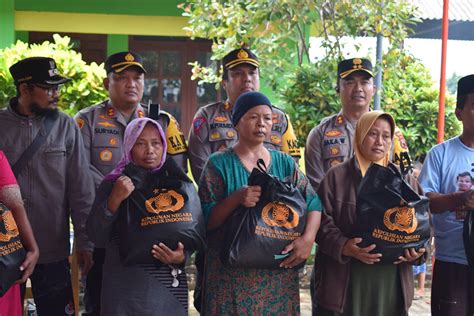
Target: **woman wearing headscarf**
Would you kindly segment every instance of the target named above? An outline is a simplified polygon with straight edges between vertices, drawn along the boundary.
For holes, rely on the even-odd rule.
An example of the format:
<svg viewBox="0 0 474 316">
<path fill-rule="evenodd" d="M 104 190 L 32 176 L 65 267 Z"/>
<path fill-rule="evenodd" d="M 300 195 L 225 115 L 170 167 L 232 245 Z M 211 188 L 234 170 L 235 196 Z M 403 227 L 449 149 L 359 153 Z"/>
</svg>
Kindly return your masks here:
<svg viewBox="0 0 474 316">
<path fill-rule="evenodd" d="M 264 147 L 264 140 L 271 138 L 272 120 L 272 106 L 267 97 L 257 92 L 247 92 L 238 98 L 232 111 L 232 122 L 238 132 L 239 139 L 233 147 L 211 155 L 202 173 L 199 188 L 199 193 L 204 214 L 207 220 L 208 238 L 208 251 L 206 255 L 203 302 L 201 311 L 203 315 L 300 315 L 298 269 L 292 269 L 309 256 L 320 221 L 321 203 L 308 181 L 290 156 L 282 152 L 269 150 Z M 289 177 L 302 194 L 307 204 L 308 214 L 304 233 L 285 248 L 282 253 L 286 254 L 291 251 L 290 255 L 282 261 L 279 269 L 235 268 L 223 265 L 219 257 L 219 250 L 222 246 L 222 235 L 216 233 L 239 206 L 252 207 L 259 201 L 261 193 L 265 188 L 247 185 L 250 173 L 257 165 L 257 159 L 263 159 L 268 173 L 282 180 Z"/>
<path fill-rule="evenodd" d="M 16 283 L 24 283 L 32 273 L 39 256 L 39 249 L 35 240 L 32 229 L 28 220 L 21 195 L 20 190 L 6 157 L 2 151 L 0 151 L 0 201 L 12 214 L 17 227 L 8 227 L 12 230 L 17 230 L 20 236 L 22 244 L 26 250 L 26 257 L 20 267 L 22 274 L 20 279 Z M 0 315 L 18 316 L 22 316 L 22 309 L 20 295 L 20 289 L 19 284 L 13 284 L 10 288 L 0 299 Z M 9 235 L 8 231 L 4 234 Z"/>
<path fill-rule="evenodd" d="M 150 263 L 146 264 L 123 265 L 119 254 L 119 238 L 115 226 L 120 206 L 131 195 L 135 188 L 131 178 L 123 174 L 127 165 L 132 164 L 156 176 L 165 163 L 167 146 L 163 130 L 157 122 L 148 118 L 138 118 L 129 123 L 125 131 L 123 156 L 113 171 L 106 176 L 97 191 L 93 208 L 88 223 L 88 228 L 96 239 L 101 233 L 106 243 L 106 255 L 104 265 L 103 281 L 101 295 L 101 315 L 187 315 L 188 306 L 186 277 L 184 272 L 184 264 L 186 258 L 183 243 L 178 243 L 177 249 L 171 249 L 162 243 L 153 246 L 150 252 L 161 264 Z"/>
<path fill-rule="evenodd" d="M 316 285 L 317 311 L 313 311 L 313 315 L 381 315 L 385 316 L 396 315 L 407 315 L 413 296 L 413 279 L 412 266 L 407 262 L 413 262 L 425 253 L 423 248 L 417 252 L 413 249 L 405 250 L 404 256 L 399 257 L 397 261 L 389 264 L 379 263 L 382 254 L 378 253 L 373 244 L 366 247 L 358 247 L 363 239 L 351 237 L 355 227 L 357 216 L 357 189 L 371 164 L 378 164 L 386 167 L 389 163 L 390 150 L 394 134 L 395 124 L 393 117 L 381 111 L 374 111 L 364 114 L 358 121 L 355 134 L 355 156 L 329 170 L 318 189 L 324 208 L 320 229 L 316 238 L 319 248 L 315 263 L 316 275 Z M 421 191 L 415 180 L 410 177 L 409 182 L 415 190 Z"/>
</svg>

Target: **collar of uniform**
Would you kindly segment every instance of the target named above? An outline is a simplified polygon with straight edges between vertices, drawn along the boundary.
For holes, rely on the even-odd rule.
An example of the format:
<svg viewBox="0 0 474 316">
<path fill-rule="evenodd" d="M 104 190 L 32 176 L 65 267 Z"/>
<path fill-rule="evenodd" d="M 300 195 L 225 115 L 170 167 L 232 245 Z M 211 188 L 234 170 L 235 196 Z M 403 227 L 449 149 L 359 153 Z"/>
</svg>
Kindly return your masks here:
<svg viewBox="0 0 474 316">
<path fill-rule="evenodd" d="M 105 113 L 108 118 L 117 118 L 117 111 L 113 105 L 111 104 L 110 100 L 109 100 L 105 109 Z"/>
<path fill-rule="evenodd" d="M 230 100 L 227 100 L 223 102 L 222 105 L 224 111 L 232 111 L 233 105 L 228 101 Z"/>
<path fill-rule="evenodd" d="M 335 119 L 335 125 L 337 126 L 341 126 L 345 125 L 346 121 L 346 120 L 341 110 L 336 116 Z"/>
<path fill-rule="evenodd" d="M 138 118 L 143 118 L 147 116 L 145 112 L 144 108 L 140 103 L 136 108 L 136 110 L 135 110 L 133 119 Z"/>
</svg>

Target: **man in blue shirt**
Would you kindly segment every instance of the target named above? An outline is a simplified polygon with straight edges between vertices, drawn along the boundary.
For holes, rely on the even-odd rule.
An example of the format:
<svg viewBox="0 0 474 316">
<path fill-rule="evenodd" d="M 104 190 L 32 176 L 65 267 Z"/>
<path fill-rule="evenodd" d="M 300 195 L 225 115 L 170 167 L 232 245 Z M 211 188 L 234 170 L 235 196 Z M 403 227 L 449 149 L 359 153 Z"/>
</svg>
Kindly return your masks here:
<svg viewBox="0 0 474 316">
<path fill-rule="evenodd" d="M 474 75 L 469 75 L 460 79 L 458 83 L 457 102 L 455 114 L 458 120 L 462 122 L 463 130 L 461 135 L 437 145 L 431 149 L 427 156 L 420 175 L 419 180 L 426 194 L 430 199 L 430 205 L 435 231 L 436 253 L 436 261 L 434 266 L 431 299 L 431 305 L 432 315 L 455 316 L 474 315 L 474 271 L 469 269 L 462 237 L 464 220 L 466 212 L 474 210 L 474 191 L 471 187 L 473 183 L 465 183 L 464 179 L 472 180 L 474 172 Z"/>
</svg>

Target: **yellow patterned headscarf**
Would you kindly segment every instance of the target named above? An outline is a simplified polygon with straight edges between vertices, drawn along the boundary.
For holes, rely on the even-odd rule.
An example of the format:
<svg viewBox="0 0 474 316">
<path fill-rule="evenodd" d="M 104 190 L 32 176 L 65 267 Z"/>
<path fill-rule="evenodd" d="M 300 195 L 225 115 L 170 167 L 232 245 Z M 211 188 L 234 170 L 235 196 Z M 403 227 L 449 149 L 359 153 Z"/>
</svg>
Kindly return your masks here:
<svg viewBox="0 0 474 316">
<path fill-rule="evenodd" d="M 391 138 L 393 143 L 394 132 L 395 128 L 395 121 L 391 115 L 382 111 L 371 111 L 362 115 L 360 119 L 358 120 L 355 133 L 355 155 L 361 171 L 363 177 L 372 163 L 376 163 L 383 166 L 387 166 L 390 159 L 390 149 L 386 151 L 385 157 L 378 161 L 372 161 L 363 156 L 361 149 L 360 149 L 365 138 L 371 128 L 377 119 L 381 117 L 388 119 L 391 126 Z"/>
</svg>

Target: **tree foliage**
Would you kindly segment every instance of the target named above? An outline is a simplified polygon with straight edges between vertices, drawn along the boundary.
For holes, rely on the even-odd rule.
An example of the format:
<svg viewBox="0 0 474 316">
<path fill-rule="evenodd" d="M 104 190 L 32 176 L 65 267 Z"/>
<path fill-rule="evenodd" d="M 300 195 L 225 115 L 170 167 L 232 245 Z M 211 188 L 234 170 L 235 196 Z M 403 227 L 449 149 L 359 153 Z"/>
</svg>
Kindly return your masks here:
<svg viewBox="0 0 474 316">
<path fill-rule="evenodd" d="M 415 8 L 406 0 L 272 0 L 268 1 L 248 0 L 225 1 L 219 0 L 191 0 L 182 5 L 183 15 L 189 17 L 188 33 L 192 37 L 200 37 L 212 39 L 213 59 L 220 59 L 229 51 L 243 44 L 249 45 L 258 55 L 261 61 L 262 78 L 270 85 L 276 95 L 282 99 L 300 139 L 305 139 L 311 128 L 318 124 L 322 118 L 340 110 L 339 99 L 335 91 L 337 62 L 346 57 L 345 38 L 354 39 L 358 36 L 376 36 L 379 32 L 390 42 L 385 51 L 382 64 L 375 67 L 383 70 L 383 86 L 379 90 L 382 95 L 382 108 L 394 115 L 408 142 L 411 151 L 414 156 L 422 155 L 436 143 L 437 125 L 438 91 L 425 66 L 403 48 L 403 42 L 410 32 L 410 27 L 418 22 Z M 453 97 L 448 95 L 446 101 L 446 138 L 451 137 L 459 133 L 459 125 L 452 114 L 454 103 Z M 193 63 L 193 77 L 205 82 L 220 82 L 220 73 Z M 310 61 L 309 54 L 309 33 L 310 27 L 312 35 L 321 38 L 324 55 Z M 359 56 L 373 60 L 371 56 Z"/>
<path fill-rule="evenodd" d="M 184 11 L 183 15 L 189 18 L 189 25 L 186 29 L 189 35 L 193 38 L 197 37 L 213 39 L 213 59 L 220 59 L 229 51 L 244 44 L 250 46 L 259 55 L 262 68 L 270 71 L 264 71 L 267 80 L 273 88 L 277 88 L 279 78 L 288 71 L 288 67 L 295 64 L 296 59 L 298 65 L 309 60 L 309 26 L 315 23 L 318 19 L 317 10 L 317 2 L 308 0 L 272 0 L 266 1 L 252 0 L 223 1 L 219 0 L 193 0 L 181 5 Z M 219 82 L 221 73 L 206 69 L 195 63 L 193 70 L 195 78 L 199 78 L 207 82 Z"/>
<path fill-rule="evenodd" d="M 0 50 L 0 106 L 5 106 L 10 98 L 16 95 L 16 91 L 13 80 L 9 72 L 9 67 L 18 61 L 28 57 L 41 56 L 53 58 L 56 62 L 60 73 L 73 80 L 65 85 L 59 99 L 58 105 L 61 110 L 71 115 L 73 115 L 82 108 L 95 104 L 107 97 L 107 93 L 103 87 L 102 81 L 106 74 L 103 64 L 99 65 L 95 63 L 87 64 L 82 60 L 81 54 L 73 50 L 71 42 L 69 37 L 62 37 L 57 34 L 53 34 L 54 43 L 46 41 L 41 44 L 29 44 L 19 41 L 10 47 Z"/>
</svg>

